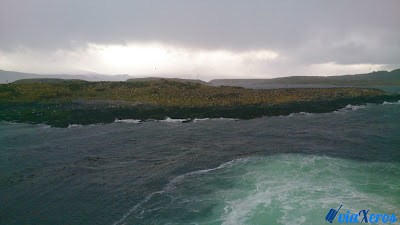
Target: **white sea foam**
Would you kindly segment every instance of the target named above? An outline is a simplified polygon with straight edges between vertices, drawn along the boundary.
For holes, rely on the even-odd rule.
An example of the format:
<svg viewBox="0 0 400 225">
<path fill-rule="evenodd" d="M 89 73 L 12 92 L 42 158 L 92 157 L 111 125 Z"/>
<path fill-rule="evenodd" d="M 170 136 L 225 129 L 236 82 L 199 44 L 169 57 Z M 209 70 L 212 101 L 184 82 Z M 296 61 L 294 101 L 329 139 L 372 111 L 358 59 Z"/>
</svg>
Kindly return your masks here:
<svg viewBox="0 0 400 225">
<path fill-rule="evenodd" d="M 394 212 L 400 210 L 395 200 L 384 196 L 380 193 L 372 193 L 365 189 L 364 185 L 372 184 L 388 191 L 388 187 L 394 186 L 392 193 L 396 193 L 399 179 L 395 177 L 391 180 L 377 176 L 377 169 L 391 173 L 397 172 L 398 164 L 375 162 L 358 162 L 325 156 L 317 156 L 290 154 L 284 154 L 265 157 L 250 157 L 233 160 L 214 168 L 195 171 L 180 175 L 171 180 L 161 191 L 152 193 L 129 210 L 115 225 L 128 223 L 128 217 L 140 212 L 140 216 L 155 214 L 154 210 L 159 210 L 163 213 L 170 212 L 173 208 L 187 207 L 187 210 L 198 212 L 198 202 L 210 201 L 214 204 L 213 212 L 205 218 L 196 217 L 200 221 L 191 221 L 191 224 L 208 224 L 212 223 L 228 225 L 241 224 L 252 224 L 256 221 L 263 221 L 267 224 L 318 224 L 325 218 L 321 214 L 321 208 L 324 214 L 331 208 L 337 207 L 341 204 L 348 210 L 355 212 L 363 208 L 367 208 L 374 212 Z M 172 199 L 169 203 L 163 202 L 163 207 L 155 209 L 147 210 L 145 204 L 157 195 L 166 196 Z M 197 187 L 205 187 L 216 190 L 199 196 L 192 196 L 197 191 Z M 221 185 L 220 178 L 224 179 L 233 185 Z M 170 223 L 179 223 L 179 217 Z M 181 188 L 192 191 L 186 192 L 180 192 Z"/>
<path fill-rule="evenodd" d="M 288 117 L 292 117 L 296 115 L 306 116 L 310 116 L 314 115 L 314 113 L 304 112 L 301 112 L 297 113 L 292 113 L 286 116 Z M 284 117 L 286 117 L 285 115 Z"/>
<path fill-rule="evenodd" d="M 242 158 L 240 159 L 236 159 L 222 164 L 215 168 L 199 170 L 186 173 L 187 174 L 180 175 L 171 180 L 161 191 L 154 192 L 146 196 L 145 199 L 140 202 L 134 206 L 126 213 L 122 216 L 120 220 L 116 221 L 113 225 L 125 224 L 125 219 L 129 216 L 144 204 L 150 200 L 154 195 L 158 194 L 162 194 L 175 188 L 175 186 L 181 182 L 186 178 L 191 176 L 203 174 L 213 171 L 228 167 L 235 163 L 240 162 L 244 162 L 248 160 L 247 158 Z"/>
<path fill-rule="evenodd" d="M 203 121 L 210 120 L 210 118 L 196 118 L 192 121 L 196 122 Z"/>
<path fill-rule="evenodd" d="M 211 120 L 217 120 L 232 121 L 236 121 L 240 119 L 232 118 L 222 118 L 224 117 L 218 118 L 196 118 L 192 120 L 191 118 L 185 119 L 173 119 L 169 117 L 165 118 L 167 119 L 161 120 L 156 120 L 162 122 L 174 123 L 191 122 L 197 122 Z"/>
<path fill-rule="evenodd" d="M 233 121 L 237 121 L 240 119 L 234 118 L 227 118 L 221 117 L 219 118 L 211 118 L 211 120 L 218 120 Z"/>
<path fill-rule="evenodd" d="M 344 108 L 351 110 L 355 111 L 355 110 L 367 108 L 366 107 L 365 105 L 352 105 L 350 104 L 348 105 Z"/>
<path fill-rule="evenodd" d="M 68 128 L 79 128 L 84 126 L 80 124 L 69 124 Z"/>
<path fill-rule="evenodd" d="M 328 210 L 341 204 L 345 205 L 352 212 L 366 207 L 375 212 L 380 211 L 395 211 L 399 209 L 396 205 L 396 201 L 390 201 L 379 194 L 372 194 L 359 187 L 364 182 L 372 182 L 367 178 L 374 175 L 375 171 L 370 169 L 376 167 L 390 169 L 385 163 L 355 163 L 350 160 L 336 159 L 330 157 L 322 156 L 279 155 L 264 159 L 264 165 L 260 158 L 241 166 L 247 168 L 248 174 L 240 176 L 236 181 L 241 183 L 240 195 L 229 190 L 218 194 L 226 197 L 225 206 L 221 213 L 220 220 L 224 225 L 243 224 L 251 224 L 252 218 L 269 218 L 269 224 L 318 224 L 319 218 L 311 215 L 319 215 L 322 208 Z M 380 184 L 376 178 L 373 184 L 384 188 L 386 184 Z M 354 176 L 362 176 L 356 180 Z M 375 206 L 378 201 L 380 206 Z M 259 165 L 254 168 L 254 164 Z"/>
<path fill-rule="evenodd" d="M 41 126 L 40 127 L 44 129 L 48 129 L 52 127 L 51 126 L 46 124 L 40 124 Z"/>
<path fill-rule="evenodd" d="M 166 117 L 166 119 L 162 120 L 160 120 L 160 122 L 175 123 L 180 123 L 184 121 L 186 121 L 186 119 L 171 119 L 170 117 Z"/>
<path fill-rule="evenodd" d="M 141 120 L 133 119 L 120 119 L 122 120 L 117 119 L 113 122 L 118 123 L 128 123 L 133 124 L 131 123 L 136 124 L 141 123 Z"/>
<path fill-rule="evenodd" d="M 354 105 L 348 104 L 347 106 L 343 108 L 333 112 L 335 113 L 342 112 L 355 111 L 359 109 L 364 109 L 368 106 L 366 105 Z"/>
<path fill-rule="evenodd" d="M 221 117 L 219 118 L 197 118 L 193 120 L 196 121 L 204 121 L 208 120 L 217 121 L 237 121 L 241 119 L 235 118 L 227 118 Z"/>
<path fill-rule="evenodd" d="M 395 105 L 400 104 L 400 100 L 397 102 L 389 102 L 385 101 L 384 100 L 383 105 L 392 105 L 397 104 Z"/>
<path fill-rule="evenodd" d="M 152 120 L 150 119 L 145 121 L 148 122 L 156 122 L 175 123 L 192 122 L 196 123 L 197 122 L 212 120 L 213 121 L 237 121 L 240 119 L 232 118 L 222 118 L 224 117 L 218 118 L 197 118 L 193 119 L 193 120 L 189 118 L 187 119 L 173 119 L 169 117 L 165 117 L 167 118 L 163 120 Z M 117 119 L 113 122 L 118 123 L 132 123 L 136 124 L 144 122 L 143 121 L 135 119 Z"/>
<path fill-rule="evenodd" d="M 302 115 L 309 116 L 313 115 L 313 113 L 305 112 L 298 112 L 300 113 L 296 113 L 294 114 Z M 292 114 L 293 114 L 293 113 L 292 112 Z"/>
<path fill-rule="evenodd" d="M 224 168 L 231 166 L 232 166 L 232 164 L 240 162 L 245 162 L 249 159 L 247 158 L 239 158 L 241 159 L 236 159 L 222 164 L 217 167 L 209 169 L 199 170 L 180 175 L 176 177 L 168 184 L 164 190 L 168 190 L 168 191 L 174 188 L 175 186 L 176 185 L 183 181 L 184 179 L 190 176 L 203 174 L 206 173 Z"/>
<path fill-rule="evenodd" d="M 119 220 L 112 224 L 115 225 L 122 224 L 126 224 L 124 222 L 129 215 L 134 212 L 142 205 L 150 200 L 155 194 L 159 194 L 163 193 L 163 191 L 159 191 L 150 194 L 143 200 L 130 209 L 127 213 L 122 216 L 120 220 Z"/>
</svg>

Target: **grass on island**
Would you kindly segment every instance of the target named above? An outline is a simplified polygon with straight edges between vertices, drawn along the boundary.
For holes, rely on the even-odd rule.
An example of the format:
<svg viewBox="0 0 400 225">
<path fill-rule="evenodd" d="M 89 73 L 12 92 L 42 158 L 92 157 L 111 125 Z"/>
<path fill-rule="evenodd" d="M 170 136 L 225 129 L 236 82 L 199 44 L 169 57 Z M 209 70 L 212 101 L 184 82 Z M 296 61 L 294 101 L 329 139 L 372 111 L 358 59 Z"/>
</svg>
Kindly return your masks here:
<svg viewBox="0 0 400 225">
<path fill-rule="evenodd" d="M 236 87 L 216 87 L 202 84 L 169 80 L 155 80 L 151 81 L 119 82 L 99 82 L 71 81 L 36 83 L 16 83 L 0 85 L 0 120 L 35 123 L 45 123 L 53 126 L 66 127 L 70 124 L 78 124 L 109 123 L 119 119 L 163 119 L 168 116 L 172 118 L 217 118 L 222 117 L 248 119 L 264 116 L 286 115 L 298 112 L 330 112 L 344 107 L 349 104 L 381 103 L 385 101 L 400 100 L 400 95 L 394 94 L 371 88 L 304 88 L 259 90 Z"/>
<path fill-rule="evenodd" d="M 120 82 L 97 82 L 69 81 L 53 83 L 26 83 L 0 84 L 0 102 L 39 102 L 43 103 L 62 102 L 70 102 L 77 99 L 102 99 L 122 101 L 141 104 L 155 104 L 163 106 L 215 106 L 238 105 L 261 104 L 273 104 L 297 101 L 316 101 L 363 96 L 364 97 L 388 94 L 378 89 L 360 88 L 304 88 L 282 89 L 272 89 L 264 90 L 246 89 L 238 87 L 217 87 L 195 83 L 166 80 L 158 80 L 154 81 Z"/>
</svg>

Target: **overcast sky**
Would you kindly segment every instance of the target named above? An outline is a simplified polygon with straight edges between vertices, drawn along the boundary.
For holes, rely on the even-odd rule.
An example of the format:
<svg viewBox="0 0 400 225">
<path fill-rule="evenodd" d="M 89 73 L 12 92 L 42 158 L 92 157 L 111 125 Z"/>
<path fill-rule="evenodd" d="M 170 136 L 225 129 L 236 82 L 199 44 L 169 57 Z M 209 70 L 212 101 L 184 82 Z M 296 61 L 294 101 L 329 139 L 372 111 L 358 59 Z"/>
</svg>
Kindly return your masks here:
<svg viewBox="0 0 400 225">
<path fill-rule="evenodd" d="M 0 0 L 0 69 L 24 72 L 45 73 L 75 73 L 128 74 L 136 76 L 160 76 L 198 78 L 205 80 L 216 78 L 266 78 L 293 75 L 329 75 L 362 73 L 377 70 L 391 70 L 400 67 L 400 0 L 328 0 L 277 1 L 171 0 L 115 1 L 47 0 Z"/>
</svg>

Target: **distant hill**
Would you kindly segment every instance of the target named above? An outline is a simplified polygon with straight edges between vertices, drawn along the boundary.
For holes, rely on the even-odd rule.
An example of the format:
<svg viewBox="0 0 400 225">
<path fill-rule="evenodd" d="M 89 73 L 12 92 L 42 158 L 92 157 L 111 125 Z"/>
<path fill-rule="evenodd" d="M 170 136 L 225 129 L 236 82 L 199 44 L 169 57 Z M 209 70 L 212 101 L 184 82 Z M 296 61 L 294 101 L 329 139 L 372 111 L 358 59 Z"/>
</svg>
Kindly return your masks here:
<svg viewBox="0 0 400 225">
<path fill-rule="evenodd" d="M 0 83 L 11 83 L 18 80 L 25 79 L 41 79 L 45 78 L 58 79 L 73 79 L 77 80 L 96 81 L 124 81 L 132 77 L 128 75 L 124 74 L 125 75 L 116 75 L 110 76 L 112 75 L 94 74 L 77 75 L 57 74 L 50 74 L 46 75 L 44 74 L 24 73 L 9 71 L 0 70 Z"/>
<path fill-rule="evenodd" d="M 308 85 L 324 85 L 357 86 L 400 86 L 400 69 L 397 69 L 390 72 L 386 71 L 380 71 L 364 74 L 351 75 L 331 76 L 295 76 L 279 78 L 269 79 L 219 79 L 211 80 L 209 83 L 213 85 L 219 86 L 223 85 L 228 86 L 241 86 L 264 85 L 297 85 L 301 84 Z"/>
<path fill-rule="evenodd" d="M 0 83 L 11 83 L 16 81 L 21 82 L 40 82 L 44 83 L 53 82 L 59 82 L 63 80 L 73 80 L 96 81 L 125 81 L 129 82 L 140 81 L 146 81 L 161 80 L 161 79 L 177 81 L 186 82 L 198 83 L 203 84 L 208 84 L 207 82 L 200 80 L 190 79 L 170 78 L 156 77 L 138 78 L 134 78 L 131 76 L 126 74 L 120 75 L 111 75 L 95 74 L 79 75 L 57 74 L 49 74 L 49 75 L 29 73 L 24 73 L 9 71 L 0 70 Z M 46 79 L 48 80 L 41 80 Z"/>
<path fill-rule="evenodd" d="M 67 81 L 81 81 L 86 82 L 85 80 L 75 79 L 70 79 L 52 78 L 35 78 L 33 79 L 21 79 L 13 82 L 11 83 L 18 84 L 25 84 L 42 83 L 57 83 Z"/>
<path fill-rule="evenodd" d="M 52 80 L 42 80 L 39 82 L 56 82 L 56 79 L 78 80 L 93 81 L 125 81 L 129 82 L 142 81 L 167 80 L 205 84 L 217 86 L 244 86 L 248 87 L 260 85 L 328 85 L 351 86 L 400 86 L 400 69 L 397 69 L 390 72 L 386 71 L 380 71 L 369 73 L 352 75 L 330 76 L 296 76 L 268 79 L 214 79 L 209 82 L 205 82 L 201 80 L 191 79 L 169 78 L 156 77 L 138 78 L 134 78 L 128 75 L 105 75 L 99 74 L 77 75 L 55 74 L 48 75 L 24 73 L 0 70 L 0 83 L 11 83 L 18 80 L 25 79 L 54 79 Z"/>
<path fill-rule="evenodd" d="M 126 80 L 128 82 L 145 81 L 149 81 L 164 80 L 168 80 L 184 82 L 198 83 L 203 84 L 208 84 L 207 82 L 200 80 L 196 79 L 187 79 L 175 78 L 171 78 L 153 77 L 148 77 L 146 78 L 134 78 Z"/>
</svg>

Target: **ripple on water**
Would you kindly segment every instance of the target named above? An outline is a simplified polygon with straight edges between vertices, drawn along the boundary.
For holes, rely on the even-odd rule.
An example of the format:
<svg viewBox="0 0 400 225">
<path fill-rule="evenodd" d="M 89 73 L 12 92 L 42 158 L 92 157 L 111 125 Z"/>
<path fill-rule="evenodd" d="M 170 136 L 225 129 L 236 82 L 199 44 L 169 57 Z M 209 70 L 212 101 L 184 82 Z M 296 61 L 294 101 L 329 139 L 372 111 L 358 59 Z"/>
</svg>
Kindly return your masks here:
<svg viewBox="0 0 400 225">
<path fill-rule="evenodd" d="M 254 157 L 244 158 L 228 162 L 212 169 L 195 171 L 176 177 L 161 191 L 149 195 L 145 200 L 134 207 L 116 224 L 127 222 L 141 223 L 147 221 L 155 224 L 172 223 L 195 223 L 244 224 L 319 224 L 323 222 L 327 212 L 332 208 L 336 208 L 342 204 L 344 209 L 349 210 L 354 213 L 366 208 L 372 212 L 381 213 L 397 213 L 400 209 L 398 192 L 400 188 L 400 173 L 398 169 L 399 165 L 395 163 L 369 162 L 363 162 L 319 156 L 292 154 L 263 157 Z"/>
</svg>

